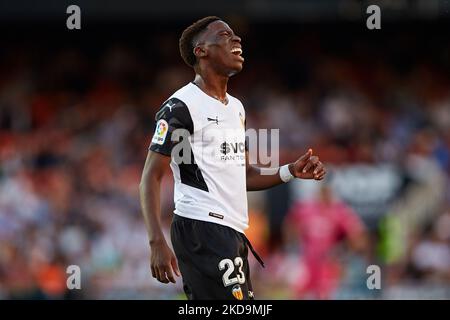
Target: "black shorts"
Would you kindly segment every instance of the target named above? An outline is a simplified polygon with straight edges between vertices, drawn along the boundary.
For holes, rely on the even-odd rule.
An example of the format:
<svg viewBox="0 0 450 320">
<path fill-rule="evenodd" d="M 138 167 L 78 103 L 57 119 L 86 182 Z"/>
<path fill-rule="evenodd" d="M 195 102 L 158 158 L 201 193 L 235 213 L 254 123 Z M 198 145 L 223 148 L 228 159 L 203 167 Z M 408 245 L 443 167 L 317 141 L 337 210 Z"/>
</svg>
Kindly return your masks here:
<svg viewBox="0 0 450 320">
<path fill-rule="evenodd" d="M 263 263 L 254 251 L 245 235 L 229 227 L 209 222 L 185 218 L 175 214 L 171 227 L 171 238 L 174 250 L 183 279 L 183 288 L 189 300 L 198 299 L 205 300 L 209 299 L 220 300 L 239 299 L 237 300 L 253 299 L 253 291 L 250 276 L 249 264 L 247 259 L 249 247 L 261 263 Z"/>
</svg>

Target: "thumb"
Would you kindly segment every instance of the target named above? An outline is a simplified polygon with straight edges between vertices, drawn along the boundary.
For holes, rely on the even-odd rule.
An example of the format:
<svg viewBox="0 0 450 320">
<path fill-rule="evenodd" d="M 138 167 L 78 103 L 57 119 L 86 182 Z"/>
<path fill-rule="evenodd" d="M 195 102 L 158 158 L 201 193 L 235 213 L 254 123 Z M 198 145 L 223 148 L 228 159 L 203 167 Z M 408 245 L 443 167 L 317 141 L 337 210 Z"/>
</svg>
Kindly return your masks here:
<svg viewBox="0 0 450 320">
<path fill-rule="evenodd" d="M 178 277 L 180 276 L 180 272 L 178 266 L 177 261 L 175 257 L 172 257 L 171 264 L 173 269 L 175 273 Z"/>
<path fill-rule="evenodd" d="M 312 153 L 312 149 L 310 148 L 304 155 L 299 158 L 299 161 L 303 163 L 307 161 L 311 157 Z"/>
</svg>

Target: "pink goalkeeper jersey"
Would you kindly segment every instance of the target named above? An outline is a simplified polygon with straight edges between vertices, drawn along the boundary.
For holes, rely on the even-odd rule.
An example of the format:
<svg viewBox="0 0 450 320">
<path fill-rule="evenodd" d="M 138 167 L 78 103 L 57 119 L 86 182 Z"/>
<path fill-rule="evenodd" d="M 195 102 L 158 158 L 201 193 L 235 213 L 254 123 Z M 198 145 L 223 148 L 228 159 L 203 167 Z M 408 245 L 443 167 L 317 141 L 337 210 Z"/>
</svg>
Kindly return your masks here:
<svg viewBox="0 0 450 320">
<path fill-rule="evenodd" d="M 334 246 L 344 237 L 361 232 L 363 226 L 359 218 L 356 214 L 350 207 L 343 203 L 338 201 L 332 202 L 328 204 L 316 201 L 297 203 L 291 210 L 290 214 L 290 218 L 300 232 L 300 239 L 305 256 L 310 258 L 314 257 L 319 258 L 324 256 L 329 253 Z"/>
</svg>

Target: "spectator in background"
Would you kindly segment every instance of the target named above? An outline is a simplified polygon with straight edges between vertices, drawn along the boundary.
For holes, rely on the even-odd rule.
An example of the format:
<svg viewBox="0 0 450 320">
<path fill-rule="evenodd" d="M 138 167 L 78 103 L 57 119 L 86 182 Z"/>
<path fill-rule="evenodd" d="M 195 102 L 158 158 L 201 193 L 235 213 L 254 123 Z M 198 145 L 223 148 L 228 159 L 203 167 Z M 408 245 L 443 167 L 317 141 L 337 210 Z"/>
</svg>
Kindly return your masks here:
<svg viewBox="0 0 450 320">
<path fill-rule="evenodd" d="M 412 265 L 419 277 L 424 277 L 433 282 L 438 282 L 448 280 L 450 280 L 450 212 L 446 212 L 439 217 L 431 226 L 431 228 L 424 230 L 424 234 L 421 239 L 412 250 Z"/>
<path fill-rule="evenodd" d="M 366 248 L 366 238 L 365 227 L 356 213 L 347 205 L 335 197 L 329 185 L 323 184 L 319 192 L 318 199 L 295 203 L 288 214 L 286 228 L 286 235 L 297 235 L 300 248 L 299 264 L 304 267 L 295 284 L 295 298 L 302 298 L 310 296 L 320 299 L 330 299 L 337 288 L 343 271 L 337 255 L 339 247 L 346 239 L 350 248 L 360 252 Z"/>
</svg>

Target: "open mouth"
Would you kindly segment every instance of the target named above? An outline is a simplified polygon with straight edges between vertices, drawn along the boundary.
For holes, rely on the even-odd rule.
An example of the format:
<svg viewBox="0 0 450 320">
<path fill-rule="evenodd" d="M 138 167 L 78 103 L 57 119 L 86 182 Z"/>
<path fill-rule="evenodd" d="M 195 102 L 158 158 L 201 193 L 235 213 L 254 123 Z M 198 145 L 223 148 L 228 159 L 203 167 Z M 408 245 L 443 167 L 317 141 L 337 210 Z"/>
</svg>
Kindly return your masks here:
<svg viewBox="0 0 450 320">
<path fill-rule="evenodd" d="M 241 56 L 243 51 L 242 50 L 241 48 L 237 47 L 231 49 L 231 53 L 237 56 Z"/>
</svg>

